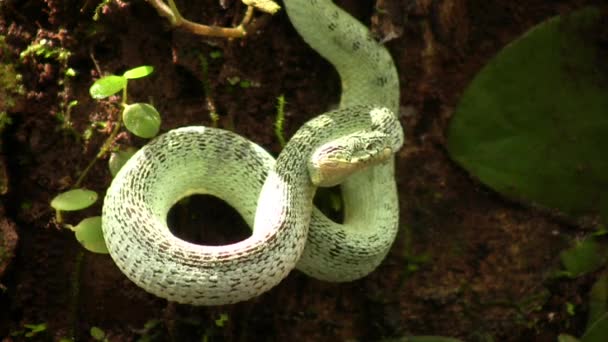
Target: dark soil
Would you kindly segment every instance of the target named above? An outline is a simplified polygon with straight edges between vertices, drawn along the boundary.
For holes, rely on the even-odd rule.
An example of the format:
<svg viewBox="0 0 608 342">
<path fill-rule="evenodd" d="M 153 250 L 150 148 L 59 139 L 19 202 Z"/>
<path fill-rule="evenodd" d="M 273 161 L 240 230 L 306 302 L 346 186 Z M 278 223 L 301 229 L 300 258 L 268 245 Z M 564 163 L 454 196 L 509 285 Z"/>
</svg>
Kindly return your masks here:
<svg viewBox="0 0 608 342">
<path fill-rule="evenodd" d="M 174 29 L 143 0 L 113 1 L 103 8 L 99 21 L 91 20 L 98 1 L 10 0 L 0 2 L 0 34 L 6 37 L 10 57 L 23 77 L 26 94 L 9 112 L 13 123 L 4 131 L 2 148 L 8 172 L 8 192 L 2 199 L 0 229 L 15 225 L 20 240 L 15 257 L 1 281 L 7 290 L 0 292 L 0 340 L 22 340 L 24 324 L 46 323 L 47 329 L 29 340 L 55 340 L 72 336 L 77 340 L 91 340 L 89 328 L 99 326 L 111 341 L 132 341 L 144 335 L 158 341 L 220 341 L 229 340 L 366 341 L 408 335 L 441 335 L 476 341 L 555 341 L 559 332 L 580 336 L 585 326 L 586 295 L 594 277 L 555 281 L 548 277 L 559 265 L 559 254 L 580 231 L 540 212 L 509 202 L 469 177 L 445 152 L 445 132 L 453 109 L 468 82 L 495 53 L 526 30 L 545 19 L 598 1 L 570 0 L 492 1 L 420 0 L 336 1 L 372 28 L 375 36 L 388 39 L 386 44 L 396 61 L 402 84 L 402 121 L 409 141 L 396 157 L 401 206 L 401 231 L 390 254 L 378 270 L 363 280 L 345 284 L 327 284 L 294 272 L 276 288 L 254 300 L 230 306 L 201 308 L 171 304 L 144 292 L 122 275 L 108 256 L 85 252 L 69 230 L 60 228 L 48 203 L 55 195 L 70 188 L 109 134 L 109 129 L 97 129 L 89 141 L 79 138 L 92 122 L 114 123 L 119 111 L 112 101 L 96 102 L 89 97 L 88 88 L 102 73 L 119 73 L 137 65 L 154 65 L 153 76 L 129 83 L 130 100 L 153 102 L 163 116 L 162 132 L 185 125 L 211 125 L 207 99 L 211 98 L 220 115 L 219 126 L 235 131 L 278 155 L 280 146 L 274 132 L 276 97 L 286 97 L 286 132 L 289 137 L 306 120 L 336 105 L 340 90 L 336 71 L 297 36 L 283 11 L 273 17 L 258 16 L 258 29 L 243 40 L 207 39 Z M 197 22 L 231 27 L 240 20 L 244 8 L 238 1 L 177 1 L 183 15 Z M 238 232 L 248 231 L 236 213 L 217 199 L 194 200 L 190 207 L 203 206 L 201 224 L 216 232 L 225 226 L 239 226 Z M 66 63 L 41 56 L 19 59 L 19 52 L 43 38 L 72 53 Z M 103 194 L 111 179 L 104 159 L 95 165 L 82 185 Z M 123 132 L 115 142 L 117 146 L 142 146 L 146 141 Z M 81 213 L 66 215 L 66 222 L 75 224 L 87 216 L 100 214 L 100 204 Z M 62 124 L 62 114 L 71 100 L 79 100 L 71 112 L 70 124 Z M 249 88 L 229 84 L 236 78 L 250 82 Z M 66 66 L 74 69 L 78 75 L 64 81 Z M 205 78 L 199 57 L 206 56 L 209 68 Z M 215 321 L 225 313 L 229 320 L 221 327 Z M 568 314 L 566 303 L 576 305 L 576 315 Z M 208 57 L 218 50 L 222 58 Z M 207 93 L 202 82 L 210 82 Z"/>
</svg>

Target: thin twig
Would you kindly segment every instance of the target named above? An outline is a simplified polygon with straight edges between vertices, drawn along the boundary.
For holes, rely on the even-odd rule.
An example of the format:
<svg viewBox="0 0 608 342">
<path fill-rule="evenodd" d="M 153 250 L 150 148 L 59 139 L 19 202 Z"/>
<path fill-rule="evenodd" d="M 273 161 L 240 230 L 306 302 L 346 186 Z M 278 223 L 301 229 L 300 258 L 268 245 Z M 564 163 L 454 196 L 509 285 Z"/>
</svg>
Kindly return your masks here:
<svg viewBox="0 0 608 342">
<path fill-rule="evenodd" d="M 183 17 L 177 8 L 177 7 L 174 1 L 172 0 L 168 0 L 170 9 L 177 21 L 181 21 L 184 19 Z"/>
<path fill-rule="evenodd" d="M 160 15 L 165 17 L 170 21 L 171 25 L 176 25 L 176 19 L 171 10 L 162 0 L 148 0 L 148 1 L 157 11 Z"/>
<path fill-rule="evenodd" d="M 254 7 L 252 6 L 247 6 L 247 9 L 244 17 L 242 21 L 237 27 L 241 27 L 246 26 L 250 23 L 253 17 L 254 11 Z"/>
<path fill-rule="evenodd" d="M 80 292 L 81 284 L 80 284 L 82 272 L 84 261 L 84 257 L 85 253 L 83 248 L 79 248 L 75 258 L 75 263 L 73 269 L 70 293 L 69 311 L 68 315 L 69 315 L 70 328 L 68 330 L 68 338 L 70 341 L 74 341 L 77 335 L 76 332 L 78 330 L 79 322 L 79 314 Z"/>
<path fill-rule="evenodd" d="M 147 0 L 157 11 L 162 16 L 166 17 L 174 27 L 181 28 L 198 35 L 218 37 L 229 38 L 243 38 L 247 33 L 245 27 L 252 19 L 254 10 L 252 6 L 248 6 L 242 22 L 236 27 L 229 28 L 216 26 L 210 26 L 196 23 L 183 18 L 179 12 L 173 0 L 168 0 L 169 4 L 168 6 L 163 0 Z"/>
<path fill-rule="evenodd" d="M 98 160 L 105 156 L 105 154 L 109 151 L 111 146 L 119 132 L 121 127 L 121 121 L 120 116 L 111 133 L 105 141 L 98 153 L 89 163 L 79 176 L 76 182 L 74 183 L 73 188 L 78 188 L 90 170 L 96 162 Z"/>
</svg>

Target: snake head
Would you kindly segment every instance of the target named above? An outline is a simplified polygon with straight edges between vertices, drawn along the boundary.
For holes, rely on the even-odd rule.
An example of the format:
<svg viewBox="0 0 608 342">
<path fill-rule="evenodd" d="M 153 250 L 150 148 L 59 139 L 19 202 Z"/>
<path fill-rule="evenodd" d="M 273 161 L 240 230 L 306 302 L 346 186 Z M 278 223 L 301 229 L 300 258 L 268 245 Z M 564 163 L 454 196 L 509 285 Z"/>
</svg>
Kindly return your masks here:
<svg viewBox="0 0 608 342">
<path fill-rule="evenodd" d="M 361 132 L 353 133 L 331 141 L 322 145 L 313 152 L 308 165 L 309 172 L 313 185 L 320 187 L 329 187 L 337 185 L 341 183 L 348 177 L 354 173 L 365 168 L 382 163 L 389 159 L 393 154 L 396 151 L 390 142 L 390 137 L 383 133 L 371 131 L 373 132 Z"/>
</svg>

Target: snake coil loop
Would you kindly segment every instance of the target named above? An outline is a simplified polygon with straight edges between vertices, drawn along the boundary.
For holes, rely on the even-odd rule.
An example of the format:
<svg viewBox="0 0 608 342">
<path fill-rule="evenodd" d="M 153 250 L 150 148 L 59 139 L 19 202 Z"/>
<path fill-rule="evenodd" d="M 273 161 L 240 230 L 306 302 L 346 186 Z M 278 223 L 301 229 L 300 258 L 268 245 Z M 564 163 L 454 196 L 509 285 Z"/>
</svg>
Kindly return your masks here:
<svg viewBox="0 0 608 342">
<path fill-rule="evenodd" d="M 295 134 L 275 161 L 263 148 L 231 132 L 207 127 L 185 127 L 167 132 L 146 145 L 132 157 L 116 176 L 106 194 L 102 217 L 104 237 L 112 258 L 123 273 L 136 284 L 149 292 L 172 301 L 196 305 L 215 305 L 233 303 L 257 296 L 275 286 L 295 267 L 307 274 L 324 281 L 350 281 L 364 276 L 375 269 L 386 255 L 396 235 L 398 222 L 398 204 L 394 173 L 393 153 L 403 145 L 403 133 L 396 115 L 399 87 L 395 68 L 389 53 L 371 37 L 365 27 L 329 1 L 317 0 L 284 0 L 288 15 L 301 36 L 336 67 L 341 77 L 343 90 L 340 109 L 317 116 L 302 126 Z M 253 229 L 251 237 L 233 244 L 222 246 L 196 245 L 172 236 L 165 221 L 169 210 L 180 199 L 195 193 L 203 193 L 220 197 L 233 206 Z M 337 224 L 326 217 L 311 204 L 317 185 L 326 186 L 341 183 L 345 207 L 344 223 Z"/>
</svg>

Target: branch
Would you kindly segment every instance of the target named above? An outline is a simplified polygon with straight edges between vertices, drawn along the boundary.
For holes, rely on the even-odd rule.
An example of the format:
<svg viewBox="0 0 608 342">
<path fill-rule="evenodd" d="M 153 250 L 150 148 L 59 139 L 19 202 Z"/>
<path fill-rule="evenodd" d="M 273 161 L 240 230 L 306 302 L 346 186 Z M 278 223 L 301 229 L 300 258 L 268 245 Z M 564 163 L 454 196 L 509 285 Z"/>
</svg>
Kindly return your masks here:
<svg viewBox="0 0 608 342">
<path fill-rule="evenodd" d="M 211 26 L 200 24 L 190 21 L 182 17 L 177 8 L 173 0 L 168 0 L 169 4 L 168 6 L 163 0 L 147 0 L 157 11 L 162 16 L 166 17 L 173 27 L 181 28 L 198 35 L 228 38 L 243 38 L 247 33 L 245 27 L 251 20 L 253 16 L 253 7 L 249 5 L 242 22 L 236 27 L 225 28 L 225 27 Z"/>
</svg>

